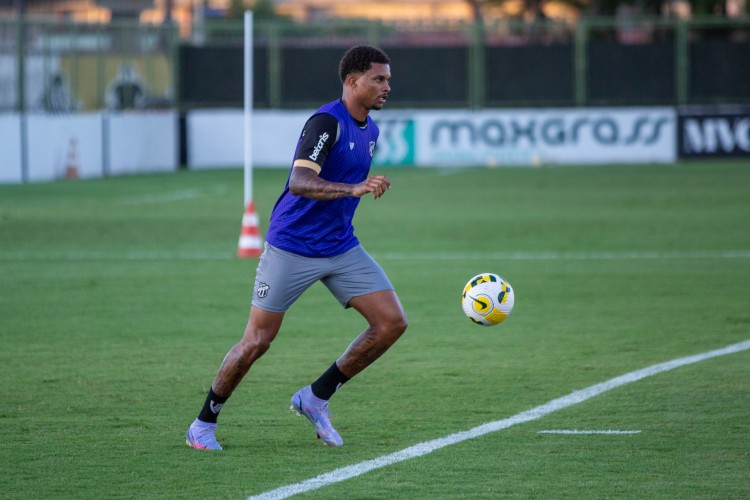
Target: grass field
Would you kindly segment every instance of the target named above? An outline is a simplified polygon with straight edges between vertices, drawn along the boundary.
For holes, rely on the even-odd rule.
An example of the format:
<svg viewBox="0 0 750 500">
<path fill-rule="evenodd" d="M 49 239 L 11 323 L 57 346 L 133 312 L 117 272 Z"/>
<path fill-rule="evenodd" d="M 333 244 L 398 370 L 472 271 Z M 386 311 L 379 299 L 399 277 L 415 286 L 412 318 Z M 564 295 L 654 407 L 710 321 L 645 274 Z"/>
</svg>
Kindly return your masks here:
<svg viewBox="0 0 750 500">
<path fill-rule="evenodd" d="M 244 498 L 521 413 L 560 397 L 641 368 L 750 339 L 750 164 L 724 162 L 653 166 L 626 166 L 517 169 L 390 169 L 393 188 L 380 200 L 363 199 L 355 223 L 360 240 L 390 275 L 409 316 L 410 329 L 388 354 L 340 390 L 330 404 L 346 446 L 336 450 L 317 443 L 310 425 L 287 410 L 290 395 L 328 367 L 364 325 L 355 312 L 342 310 L 321 284 L 313 287 L 290 311 L 275 346 L 259 361 L 223 410 L 217 435 L 226 451 L 212 454 L 186 448 L 183 433 L 199 410 L 220 361 L 245 326 L 256 260 L 235 258 L 242 212 L 242 171 L 211 171 L 0 187 L 0 381 L 1 393 L 0 498 Z M 747 350 L 685 366 L 634 382 L 539 418 L 302 494 L 300 498 L 381 499 L 494 498 L 750 498 L 750 354 Z M 510 318 L 497 328 L 478 327 L 462 316 L 458 298 L 465 281 L 478 272 L 499 272 L 515 286 L 516 306 Z M 255 173 L 256 201 L 263 231 L 287 172 L 261 169 Z M 545 434 L 540 430 L 633 430 L 633 434 Z"/>
</svg>

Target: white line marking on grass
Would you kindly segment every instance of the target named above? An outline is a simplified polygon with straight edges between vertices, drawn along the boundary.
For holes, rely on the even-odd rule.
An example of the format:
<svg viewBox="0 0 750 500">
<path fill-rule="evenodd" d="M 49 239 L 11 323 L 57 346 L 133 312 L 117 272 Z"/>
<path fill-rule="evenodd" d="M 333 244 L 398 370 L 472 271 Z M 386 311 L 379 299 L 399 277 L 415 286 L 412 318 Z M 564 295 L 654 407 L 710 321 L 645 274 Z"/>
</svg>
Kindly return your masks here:
<svg viewBox="0 0 750 500">
<path fill-rule="evenodd" d="M 125 198 L 120 201 L 123 204 L 136 204 L 161 203 L 187 200 L 201 197 L 226 194 L 228 190 L 227 186 L 221 185 L 217 185 L 212 187 L 196 188 L 190 188 L 169 192 L 150 195 L 134 196 Z"/>
<path fill-rule="evenodd" d="M 32 262 L 41 261 L 69 261 L 73 262 L 84 261 L 164 261 L 187 260 L 194 261 L 225 260 L 236 259 L 234 251 L 220 252 L 154 251 L 100 252 L 96 251 L 64 252 L 42 252 L 30 251 L 28 252 L 0 252 L 0 261 L 28 261 Z"/>
<path fill-rule="evenodd" d="M 744 250 L 728 250 L 724 251 L 604 251 L 582 252 L 432 252 L 413 253 L 401 252 L 389 252 L 377 255 L 383 259 L 398 260 L 492 260 L 628 260 L 660 260 L 716 258 L 721 259 L 750 258 L 750 251 Z"/>
<path fill-rule="evenodd" d="M 518 261 L 561 260 L 664 260 L 691 259 L 750 259 L 750 250 L 727 250 L 725 251 L 689 251 L 661 252 L 655 251 L 625 252 L 621 251 L 601 252 L 450 252 L 389 252 L 381 253 L 373 252 L 376 257 L 388 260 L 412 260 L 416 261 L 435 260 L 514 260 Z M 0 261 L 70 261 L 103 260 L 112 261 L 125 260 L 142 261 L 165 260 L 226 260 L 236 258 L 233 251 L 222 252 L 210 251 L 202 252 L 133 250 L 122 253 L 114 252 L 79 251 L 56 251 L 0 252 Z"/>
<path fill-rule="evenodd" d="M 625 435 L 638 434 L 642 432 L 639 430 L 577 430 L 574 429 L 570 430 L 544 430 L 538 431 L 538 434 L 551 434 L 574 435 L 595 435 L 599 434 L 604 435 Z"/>
<path fill-rule="evenodd" d="M 739 352 L 750 349 L 750 339 L 718 349 L 654 365 L 622 375 L 556 399 L 542 405 L 501 420 L 487 423 L 468 430 L 429 441 L 423 442 L 393 453 L 328 472 L 304 481 L 284 486 L 247 498 L 247 500 L 281 500 L 297 494 L 314 490 L 362 475 L 370 471 L 408 460 L 423 456 L 445 447 L 505 429 L 515 425 L 539 419 L 551 413 L 577 404 L 614 389 L 660 373 L 709 359 Z"/>
</svg>

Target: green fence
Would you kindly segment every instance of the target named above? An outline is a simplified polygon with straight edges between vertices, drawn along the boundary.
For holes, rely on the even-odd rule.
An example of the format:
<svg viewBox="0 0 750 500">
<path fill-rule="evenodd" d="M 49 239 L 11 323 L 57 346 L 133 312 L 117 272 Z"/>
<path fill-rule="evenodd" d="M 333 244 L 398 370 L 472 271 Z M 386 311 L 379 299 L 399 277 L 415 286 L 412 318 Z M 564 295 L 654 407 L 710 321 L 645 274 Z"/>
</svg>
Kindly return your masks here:
<svg viewBox="0 0 750 500">
<path fill-rule="evenodd" d="M 609 18 L 585 18 L 576 23 L 500 21 L 481 26 L 466 24 L 391 26 L 381 23 L 345 22 L 306 24 L 255 22 L 255 105 L 261 108 L 294 108 L 316 106 L 332 87 L 335 92 L 337 57 L 348 47 L 359 42 L 382 46 L 392 57 L 394 96 L 388 107 L 462 107 L 668 105 L 750 102 L 750 19 L 710 18 L 683 20 L 660 18 L 615 19 Z M 53 112 L 135 107 L 176 107 L 183 110 L 202 107 L 242 105 L 242 23 L 214 22 L 194 27 L 191 38 L 179 40 L 176 29 L 132 24 L 99 25 L 0 20 L 0 110 L 43 110 Z"/>
<path fill-rule="evenodd" d="M 174 29 L 128 23 L 84 24 L 38 21 L 0 21 L 0 111 L 42 111 L 59 113 L 102 109 L 106 107 L 118 109 L 133 107 L 163 107 L 172 105 L 177 67 L 174 62 L 179 41 Z"/>
</svg>

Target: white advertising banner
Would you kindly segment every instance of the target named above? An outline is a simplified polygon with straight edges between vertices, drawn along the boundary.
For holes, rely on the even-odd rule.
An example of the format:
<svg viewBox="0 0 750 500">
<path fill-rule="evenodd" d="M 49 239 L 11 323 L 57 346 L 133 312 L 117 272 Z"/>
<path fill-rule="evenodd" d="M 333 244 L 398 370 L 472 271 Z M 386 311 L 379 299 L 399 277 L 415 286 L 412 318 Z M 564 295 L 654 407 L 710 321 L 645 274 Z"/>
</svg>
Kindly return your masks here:
<svg viewBox="0 0 750 500">
<path fill-rule="evenodd" d="M 32 182 L 49 181 L 64 178 L 68 169 L 75 169 L 76 175 L 82 178 L 102 177 L 102 115 L 97 113 L 72 115 L 51 115 L 41 114 L 29 115 L 27 119 L 28 140 L 28 181 Z"/>
<path fill-rule="evenodd" d="M 243 110 L 229 109 L 227 110 L 196 110 L 188 112 L 186 116 L 186 134 L 188 163 L 190 168 L 213 168 L 240 167 L 243 162 Z"/>
<path fill-rule="evenodd" d="M 421 165 L 486 165 L 490 166 L 595 163 L 628 163 L 671 162 L 675 161 L 675 111 L 669 108 L 589 108 L 577 109 L 504 110 L 487 110 L 471 112 L 437 112 L 419 113 L 416 120 L 416 164 Z"/>
<path fill-rule="evenodd" d="M 216 168 L 237 167 L 242 165 L 244 156 L 243 141 L 244 131 L 243 110 L 198 110 L 187 113 L 187 134 L 188 160 L 190 168 Z M 260 167 L 290 167 L 298 138 L 303 126 L 313 111 L 256 111 L 252 114 L 254 135 L 252 142 L 254 165 Z"/>
<path fill-rule="evenodd" d="M 381 131 L 374 159 L 374 166 L 501 166 L 558 164 L 669 163 L 676 161 L 677 118 L 675 109 L 663 107 L 644 108 L 594 108 L 494 110 L 385 110 L 371 113 Z M 179 156 L 178 117 L 174 111 L 55 116 L 38 114 L 27 115 L 26 154 L 26 180 L 34 182 L 63 178 L 68 165 L 74 160 L 80 177 L 173 171 L 177 169 Z M 244 124 L 242 109 L 194 110 L 186 115 L 188 168 L 242 167 L 243 163 Z M 255 166 L 289 168 L 299 134 L 313 110 L 256 110 L 253 114 L 253 162 Z M 24 181 L 21 127 L 21 119 L 16 113 L 0 114 L 0 183 L 15 183 Z"/>
<path fill-rule="evenodd" d="M 254 135 L 252 146 L 254 163 L 260 166 L 279 166 L 285 168 L 290 168 L 293 161 L 298 139 L 307 120 L 315 110 L 308 111 L 256 111 L 253 115 L 255 121 L 253 125 Z"/>
<path fill-rule="evenodd" d="M 22 170 L 21 127 L 21 120 L 20 115 L 14 113 L 12 114 L 0 114 L 0 183 L 19 183 L 23 181 Z"/>
<path fill-rule="evenodd" d="M 675 134 L 677 113 L 669 107 L 654 108 L 612 108 L 456 111 L 446 110 L 386 110 L 371 113 L 381 132 L 375 154 L 374 166 L 485 166 L 612 163 L 668 163 L 676 160 Z M 243 137 L 242 110 L 220 111 L 195 111 L 188 114 L 188 135 L 189 163 L 191 168 L 241 166 L 243 158 Z M 299 133 L 311 111 L 256 111 L 253 116 L 253 159 L 256 166 L 288 167 Z"/>
<path fill-rule="evenodd" d="M 162 112 L 131 112 L 109 115 L 108 146 L 108 174 L 114 175 L 153 172 L 165 172 L 176 171 L 178 160 L 178 120 L 177 113 L 172 110 Z"/>
</svg>

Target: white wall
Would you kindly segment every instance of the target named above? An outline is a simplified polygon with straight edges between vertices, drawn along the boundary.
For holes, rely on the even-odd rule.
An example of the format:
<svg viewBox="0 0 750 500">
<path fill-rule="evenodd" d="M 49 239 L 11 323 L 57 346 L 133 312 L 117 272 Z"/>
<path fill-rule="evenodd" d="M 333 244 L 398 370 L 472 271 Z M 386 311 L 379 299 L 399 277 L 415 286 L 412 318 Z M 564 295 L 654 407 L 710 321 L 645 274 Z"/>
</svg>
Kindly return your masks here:
<svg viewBox="0 0 750 500">
<path fill-rule="evenodd" d="M 108 115 L 108 130 L 107 134 L 108 146 L 105 151 L 107 172 L 113 175 L 176 171 L 178 161 L 178 117 L 176 111 L 158 111 L 156 112 L 127 112 Z"/>
<path fill-rule="evenodd" d="M 676 111 L 671 108 L 570 108 L 572 109 L 467 110 L 386 110 L 372 113 L 381 130 L 374 161 L 375 165 L 458 166 L 488 166 L 597 163 L 670 163 L 676 160 Z M 26 115 L 26 181 L 46 181 L 63 178 L 74 143 L 79 174 L 83 177 L 174 171 L 178 166 L 179 137 L 178 116 L 175 111 L 97 113 L 60 116 L 38 114 Z M 186 116 L 188 168 L 242 167 L 244 159 L 244 125 L 242 109 L 194 110 Z M 291 163 L 299 134 L 313 110 L 280 111 L 260 110 L 253 113 L 252 157 L 254 166 L 288 168 Z M 0 183 L 22 182 L 22 122 L 17 114 L 0 114 Z"/>
<path fill-rule="evenodd" d="M 241 166 L 244 162 L 244 148 L 243 141 L 244 131 L 243 110 L 224 109 L 222 110 L 198 110 L 190 112 L 186 117 L 188 157 L 189 168 L 220 168 Z M 253 116 L 253 135 L 252 150 L 253 164 L 265 167 L 289 167 L 292 162 L 297 140 L 305 122 L 313 110 L 308 111 L 254 111 Z"/>
<path fill-rule="evenodd" d="M 27 115 L 28 175 L 27 180 L 31 182 L 50 181 L 65 177 L 66 167 L 75 166 L 81 178 L 101 177 L 103 172 L 102 167 L 102 116 L 97 113 L 61 116 L 45 115 Z"/>
<path fill-rule="evenodd" d="M 0 183 L 19 183 L 22 181 L 21 124 L 21 119 L 18 114 L 11 113 L 7 114 L 0 114 Z"/>
<path fill-rule="evenodd" d="M 25 125 L 17 114 L 0 114 L 0 183 L 41 182 L 65 178 L 67 167 L 75 165 L 79 177 L 86 178 L 139 173 L 176 171 L 178 164 L 178 114 L 174 111 L 162 112 L 95 113 L 66 115 L 26 114 Z M 24 143 L 26 158 L 26 170 L 24 179 L 22 163 Z"/>
<path fill-rule="evenodd" d="M 372 116 L 381 129 L 374 164 L 379 165 L 460 166 L 486 165 L 491 166 L 553 164 L 674 162 L 676 157 L 676 112 L 671 108 L 594 108 L 590 109 L 498 110 L 467 111 L 437 110 L 398 110 L 373 112 Z M 189 168 L 240 166 L 243 162 L 243 123 L 241 110 L 204 111 L 187 115 Z M 253 164 L 259 166 L 288 167 L 291 163 L 298 136 L 311 111 L 266 111 L 253 113 Z"/>
</svg>

